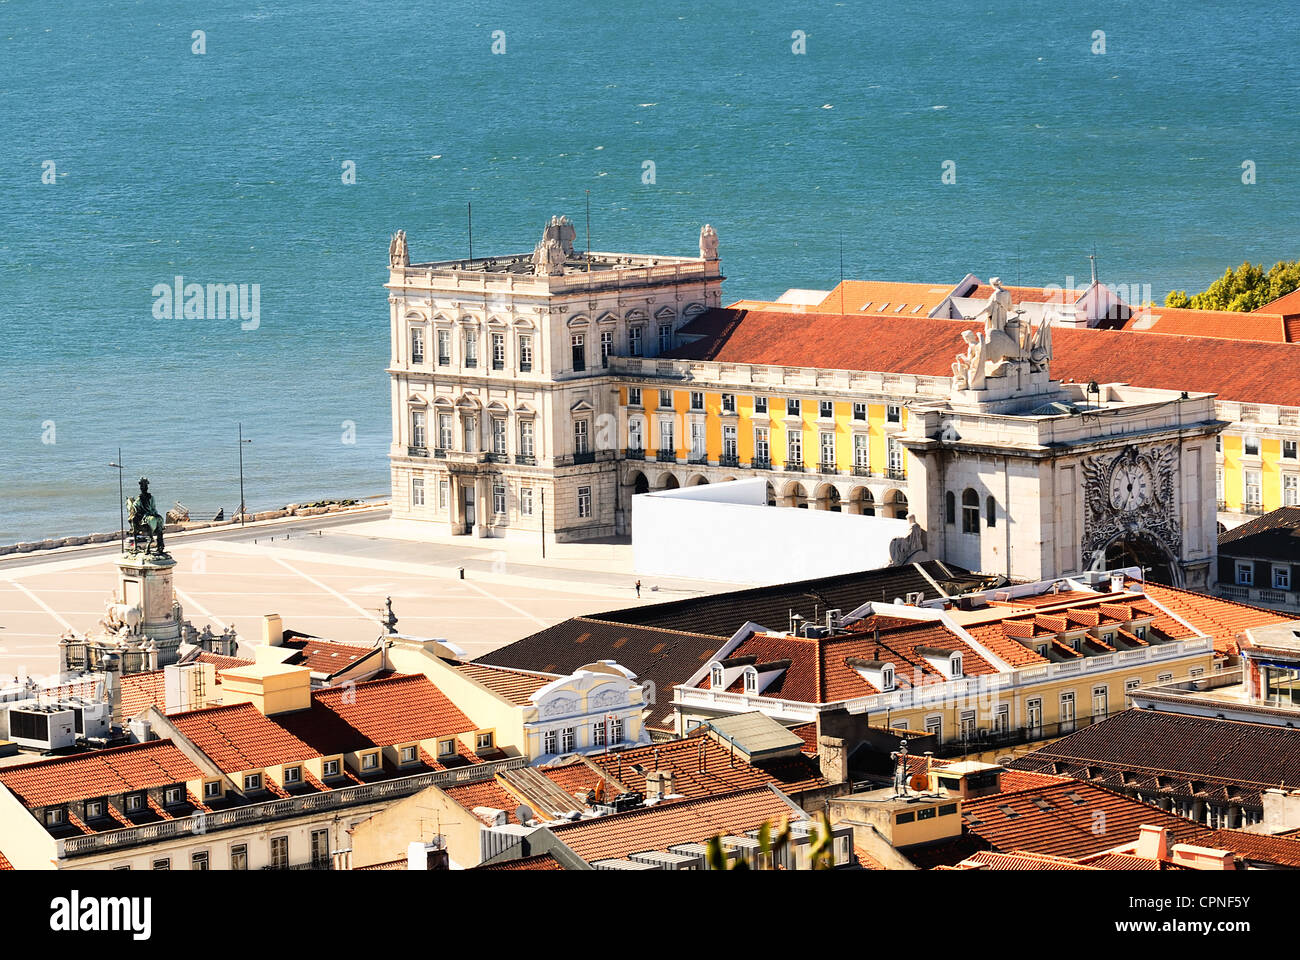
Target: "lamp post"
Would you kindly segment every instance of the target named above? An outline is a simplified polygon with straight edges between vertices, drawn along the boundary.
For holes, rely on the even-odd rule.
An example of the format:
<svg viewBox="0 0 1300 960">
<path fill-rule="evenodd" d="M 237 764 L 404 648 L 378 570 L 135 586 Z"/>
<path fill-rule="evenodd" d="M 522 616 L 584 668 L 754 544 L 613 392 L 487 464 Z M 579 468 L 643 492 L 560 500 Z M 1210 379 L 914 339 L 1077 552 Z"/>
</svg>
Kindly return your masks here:
<svg viewBox="0 0 1300 960">
<path fill-rule="evenodd" d="M 125 555 L 125 531 L 124 504 L 123 471 L 123 466 L 120 448 L 118 448 L 118 456 L 116 461 L 109 463 L 109 466 L 119 469 L 119 492 L 120 536 L 122 551 Z"/>
<path fill-rule="evenodd" d="M 241 528 L 245 525 L 246 506 L 245 502 L 242 448 L 244 444 L 251 444 L 252 440 L 247 438 L 247 440 L 242 437 L 242 422 L 238 424 L 239 432 L 239 458 L 240 480 L 240 491 L 241 495 L 240 504 L 240 514 Z"/>
</svg>

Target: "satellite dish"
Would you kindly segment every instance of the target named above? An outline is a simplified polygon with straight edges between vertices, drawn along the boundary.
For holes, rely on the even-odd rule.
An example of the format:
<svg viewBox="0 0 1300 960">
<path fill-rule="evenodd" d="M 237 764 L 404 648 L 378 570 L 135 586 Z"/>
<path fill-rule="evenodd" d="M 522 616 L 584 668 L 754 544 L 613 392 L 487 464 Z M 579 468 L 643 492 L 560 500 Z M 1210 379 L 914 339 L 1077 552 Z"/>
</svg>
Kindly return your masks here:
<svg viewBox="0 0 1300 960">
<path fill-rule="evenodd" d="M 912 776 L 908 784 L 913 790 L 922 791 L 928 788 L 929 784 L 928 779 L 925 774 L 917 773 Z"/>
<path fill-rule="evenodd" d="M 515 815 L 520 824 L 526 824 L 535 817 L 534 811 L 527 804 L 521 804 L 516 808 Z"/>
</svg>

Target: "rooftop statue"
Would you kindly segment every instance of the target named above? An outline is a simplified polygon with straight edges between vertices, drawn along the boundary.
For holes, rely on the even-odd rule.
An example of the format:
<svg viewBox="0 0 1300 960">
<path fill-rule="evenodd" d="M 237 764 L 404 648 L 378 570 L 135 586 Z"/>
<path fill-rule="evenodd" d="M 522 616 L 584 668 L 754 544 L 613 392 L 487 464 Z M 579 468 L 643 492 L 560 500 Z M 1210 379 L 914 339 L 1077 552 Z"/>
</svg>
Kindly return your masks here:
<svg viewBox="0 0 1300 960">
<path fill-rule="evenodd" d="M 133 553 L 139 550 L 139 541 L 142 536 L 144 540 L 143 546 L 145 554 L 165 555 L 164 540 L 165 521 L 158 511 L 153 497 L 149 490 L 149 480 L 142 476 L 139 481 L 140 494 L 136 497 L 128 498 L 127 508 L 131 534 L 131 549 Z M 156 550 L 150 550 L 151 542 L 156 540 Z"/>
<path fill-rule="evenodd" d="M 566 216 L 553 216 L 544 229 L 542 237 L 535 248 L 533 258 L 534 273 L 539 276 L 556 276 L 563 274 L 565 262 L 576 254 L 573 246 L 577 231 Z"/>
<path fill-rule="evenodd" d="M 391 237 L 389 251 L 390 267 L 404 267 L 409 266 L 409 255 L 405 232 L 400 230 Z"/>
<path fill-rule="evenodd" d="M 718 249 L 718 237 L 716 232 L 710 224 L 705 224 L 700 231 L 699 245 L 700 257 L 705 260 L 719 260 Z"/>
</svg>

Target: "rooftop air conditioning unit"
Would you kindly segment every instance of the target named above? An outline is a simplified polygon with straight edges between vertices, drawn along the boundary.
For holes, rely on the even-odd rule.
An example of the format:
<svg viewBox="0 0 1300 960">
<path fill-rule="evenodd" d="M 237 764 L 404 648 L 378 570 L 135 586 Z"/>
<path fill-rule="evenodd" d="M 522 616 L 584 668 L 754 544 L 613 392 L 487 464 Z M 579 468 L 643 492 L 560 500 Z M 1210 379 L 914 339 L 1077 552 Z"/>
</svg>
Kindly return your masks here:
<svg viewBox="0 0 1300 960">
<path fill-rule="evenodd" d="M 906 605 L 919 605 L 923 600 L 924 596 L 923 592 L 917 591 L 919 592 L 910 592 L 906 594 Z"/>
<path fill-rule="evenodd" d="M 25 705 L 10 708 L 8 712 L 9 739 L 21 748 L 46 751 L 60 750 L 74 746 L 76 742 L 76 716 L 72 709 L 59 706 Z"/>
</svg>

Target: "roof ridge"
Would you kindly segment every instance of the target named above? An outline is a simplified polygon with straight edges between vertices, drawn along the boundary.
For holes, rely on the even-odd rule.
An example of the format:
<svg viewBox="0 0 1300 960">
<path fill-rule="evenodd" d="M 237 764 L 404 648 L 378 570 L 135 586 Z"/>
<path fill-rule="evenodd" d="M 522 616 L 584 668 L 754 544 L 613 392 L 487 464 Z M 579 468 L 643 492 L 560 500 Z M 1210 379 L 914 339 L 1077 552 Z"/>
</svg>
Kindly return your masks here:
<svg viewBox="0 0 1300 960">
<path fill-rule="evenodd" d="M 597 623 L 604 625 L 632 629 L 650 630 L 658 632 L 698 637 L 714 640 L 727 640 L 731 638 L 718 635 L 708 634 L 668 627 L 661 627 L 623 622 L 603 619 L 591 616 L 577 616 L 570 619 L 575 621 Z"/>
<path fill-rule="evenodd" d="M 128 751 L 167 746 L 175 747 L 174 743 L 169 737 L 160 739 L 126 744 L 118 746 L 66 755 L 41 757 L 23 762 L 0 767 L 0 778 L 12 771 L 42 764 L 49 765 L 87 759 L 97 759 L 111 755 L 119 755 Z"/>
<path fill-rule="evenodd" d="M 670 804 L 638 807 L 619 813 L 608 814 L 604 816 L 562 823 L 547 828 L 553 831 L 557 831 L 589 824 L 608 822 L 616 818 L 627 818 L 652 814 L 658 810 L 665 809 L 676 811 L 694 808 L 704 804 L 761 792 L 771 794 L 770 783 L 756 786 L 741 788 L 724 792 L 709 794 L 699 797 L 675 801 Z"/>
</svg>

